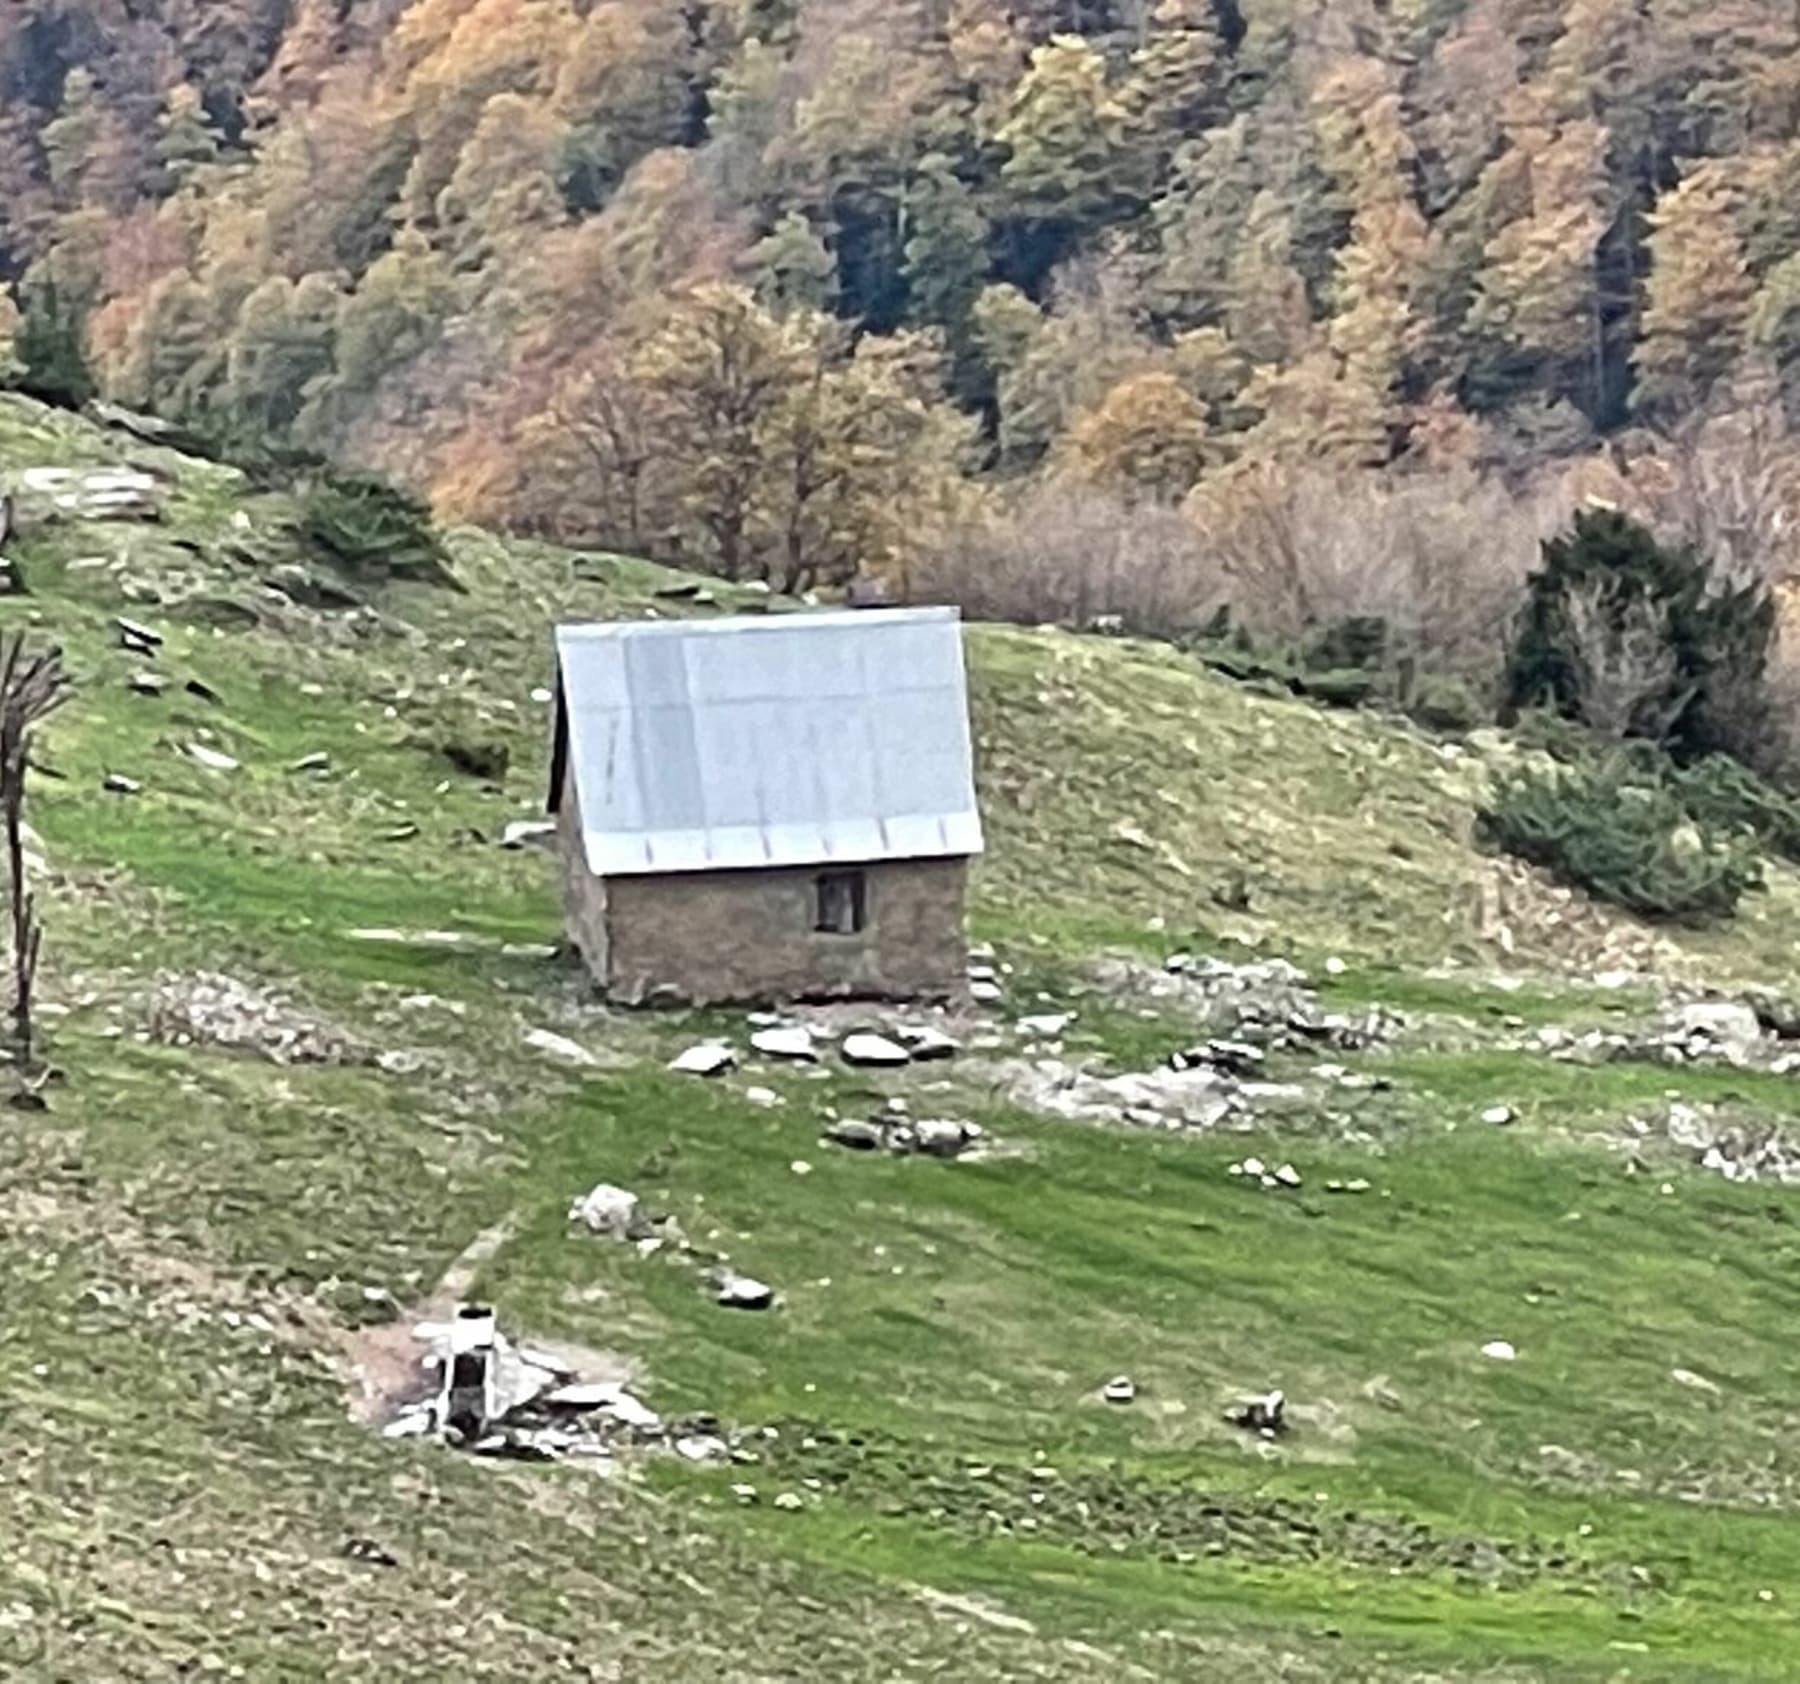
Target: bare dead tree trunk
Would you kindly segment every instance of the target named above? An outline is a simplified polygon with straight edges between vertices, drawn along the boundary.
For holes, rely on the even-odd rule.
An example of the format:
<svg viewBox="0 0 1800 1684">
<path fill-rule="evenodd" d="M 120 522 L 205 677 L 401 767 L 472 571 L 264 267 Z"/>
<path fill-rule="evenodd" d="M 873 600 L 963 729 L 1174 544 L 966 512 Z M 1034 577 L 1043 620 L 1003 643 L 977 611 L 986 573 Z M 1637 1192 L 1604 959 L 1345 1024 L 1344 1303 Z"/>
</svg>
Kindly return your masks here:
<svg viewBox="0 0 1800 1684">
<path fill-rule="evenodd" d="M 43 937 L 34 897 L 27 884 L 24 860 L 24 812 L 30 748 L 34 728 L 67 700 L 71 685 L 58 648 L 28 654 L 22 634 L 0 639 L 0 821 L 4 826 L 8 875 L 13 994 L 11 1010 L 13 1053 L 21 1101 L 34 1095 L 36 1067 L 33 1004 Z"/>
</svg>

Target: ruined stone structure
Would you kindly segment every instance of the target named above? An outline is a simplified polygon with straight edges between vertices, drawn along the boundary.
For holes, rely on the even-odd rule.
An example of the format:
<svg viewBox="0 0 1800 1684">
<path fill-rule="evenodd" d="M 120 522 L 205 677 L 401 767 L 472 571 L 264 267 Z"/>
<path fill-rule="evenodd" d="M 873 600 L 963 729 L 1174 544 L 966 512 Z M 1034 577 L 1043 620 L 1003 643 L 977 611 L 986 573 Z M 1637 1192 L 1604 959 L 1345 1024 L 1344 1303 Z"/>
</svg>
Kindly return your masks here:
<svg viewBox="0 0 1800 1684">
<path fill-rule="evenodd" d="M 968 861 L 982 846 L 973 788 L 959 622 L 950 610 L 907 610 L 674 623 L 641 622 L 565 627 L 558 632 L 557 730 L 550 803 L 557 820 L 567 930 L 599 986 L 620 1002 L 715 1002 L 834 997 L 945 998 L 961 988 L 965 965 L 964 903 Z"/>
</svg>

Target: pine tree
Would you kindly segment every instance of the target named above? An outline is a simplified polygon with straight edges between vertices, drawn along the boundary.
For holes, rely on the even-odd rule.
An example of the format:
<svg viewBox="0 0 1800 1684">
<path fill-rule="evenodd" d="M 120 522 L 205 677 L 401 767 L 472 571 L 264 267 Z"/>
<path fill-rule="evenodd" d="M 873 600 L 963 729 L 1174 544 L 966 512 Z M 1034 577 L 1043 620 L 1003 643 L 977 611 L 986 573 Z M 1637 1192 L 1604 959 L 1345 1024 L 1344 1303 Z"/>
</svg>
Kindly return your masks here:
<svg viewBox="0 0 1800 1684">
<path fill-rule="evenodd" d="M 836 258 L 807 218 L 797 210 L 787 211 L 748 255 L 755 276 L 758 301 L 779 316 L 799 310 L 827 312 L 835 305 L 839 285 Z"/>
<path fill-rule="evenodd" d="M 1582 657 L 1570 605 L 1587 596 L 1616 630 L 1629 615 L 1642 614 L 1662 629 L 1671 657 L 1659 723 L 1662 744 L 1680 759 L 1697 759 L 1726 746 L 1726 723 L 1718 714 L 1720 700 L 1733 690 L 1755 685 L 1766 667 L 1775 629 L 1775 606 L 1767 587 L 1754 581 L 1733 587 L 1715 579 L 1706 561 L 1691 549 L 1662 546 L 1648 530 L 1616 509 L 1587 508 L 1577 515 L 1571 531 L 1544 544 L 1542 569 L 1532 577 L 1526 606 L 1509 657 L 1505 686 L 1510 709 L 1549 706 L 1575 718 L 1583 703 Z"/>
<path fill-rule="evenodd" d="M 1220 114 L 1227 55 L 1211 0 L 1157 0 L 1149 15 L 1145 43 L 1134 53 L 1119 97 L 1128 145 L 1136 155 L 1134 170 L 1140 185 L 1147 189 L 1164 178 L 1177 148 L 1212 125 Z"/>
<path fill-rule="evenodd" d="M 178 188 L 192 185 L 201 171 L 219 159 L 223 138 L 206 111 L 199 92 L 186 83 L 172 89 L 165 102 L 158 124 L 157 156 Z"/>
<path fill-rule="evenodd" d="M 1039 219 L 1080 225 L 1102 220 L 1118 206 L 1127 162 L 1126 113 L 1108 87 L 1104 57 L 1082 37 L 1058 36 L 1032 53 L 1029 67 L 1014 94 L 1010 113 L 997 138 L 1008 152 L 1000 173 L 1001 185 L 1016 213 Z"/>
<path fill-rule="evenodd" d="M 95 395 L 95 385 L 86 358 L 82 316 L 54 281 L 27 285 L 25 307 L 12 350 L 21 370 L 16 381 L 18 389 L 45 402 L 79 409 Z"/>
</svg>

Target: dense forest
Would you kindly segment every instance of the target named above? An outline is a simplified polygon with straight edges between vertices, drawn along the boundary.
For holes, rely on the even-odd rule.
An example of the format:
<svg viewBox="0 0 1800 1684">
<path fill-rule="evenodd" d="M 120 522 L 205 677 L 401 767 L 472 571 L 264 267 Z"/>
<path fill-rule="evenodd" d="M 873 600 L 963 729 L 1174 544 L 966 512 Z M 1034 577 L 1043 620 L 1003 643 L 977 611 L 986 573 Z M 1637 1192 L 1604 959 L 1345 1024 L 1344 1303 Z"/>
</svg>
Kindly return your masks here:
<svg viewBox="0 0 1800 1684">
<path fill-rule="evenodd" d="M 274 440 L 381 470 L 428 493 L 441 513 L 803 586 L 866 571 L 999 613 L 1189 625 L 1220 606 L 1289 632 L 1332 614 L 1378 610 L 1440 655 L 1478 665 L 1539 541 L 1584 496 L 1618 500 L 1729 564 L 1785 578 L 1800 492 L 1788 436 L 1800 413 L 1800 11 L 1791 0 L 72 0 L 12 0 L 0 22 L 0 270 L 11 283 L 14 378 L 107 396 L 235 439 Z"/>
</svg>

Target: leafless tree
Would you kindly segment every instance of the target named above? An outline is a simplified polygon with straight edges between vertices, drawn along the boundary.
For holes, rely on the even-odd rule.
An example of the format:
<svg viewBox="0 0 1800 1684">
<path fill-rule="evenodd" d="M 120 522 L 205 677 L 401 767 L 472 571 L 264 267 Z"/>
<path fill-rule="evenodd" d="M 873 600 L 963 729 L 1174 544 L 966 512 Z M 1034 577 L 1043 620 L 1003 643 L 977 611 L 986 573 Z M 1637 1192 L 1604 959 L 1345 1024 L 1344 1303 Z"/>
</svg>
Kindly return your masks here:
<svg viewBox="0 0 1800 1684">
<path fill-rule="evenodd" d="M 34 897 L 26 882 L 24 859 L 24 809 L 30 748 L 35 728 L 68 699 L 71 685 L 58 648 L 30 652 L 22 633 L 0 639 L 0 814 L 3 818 L 7 858 L 14 993 L 12 1007 L 13 1049 L 21 1096 L 34 1093 L 35 1051 L 33 1000 L 42 939 Z"/>
</svg>

